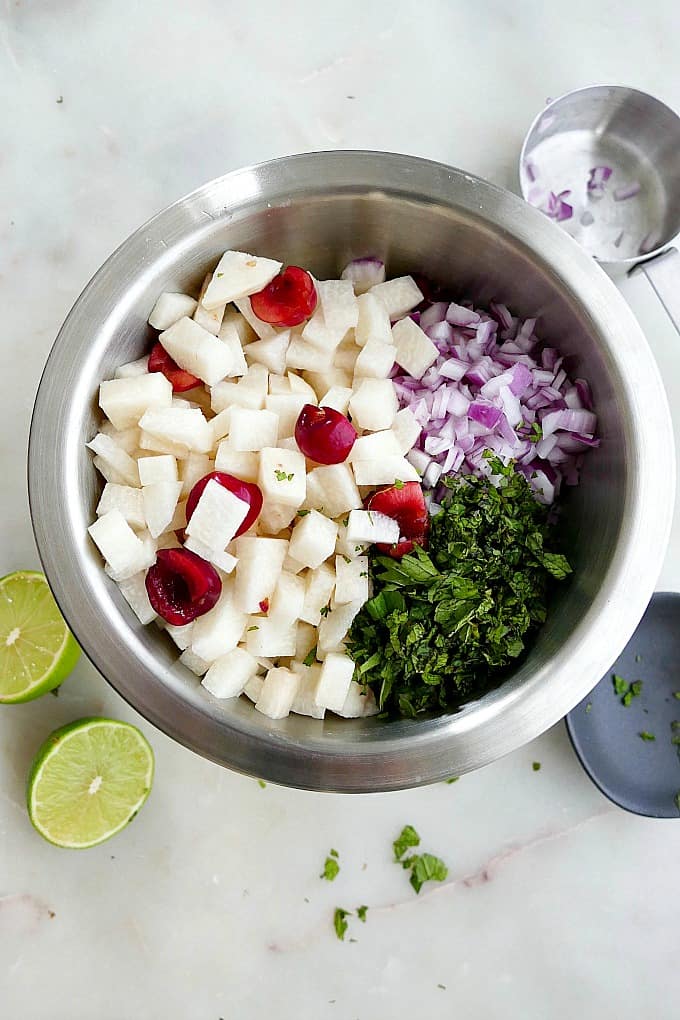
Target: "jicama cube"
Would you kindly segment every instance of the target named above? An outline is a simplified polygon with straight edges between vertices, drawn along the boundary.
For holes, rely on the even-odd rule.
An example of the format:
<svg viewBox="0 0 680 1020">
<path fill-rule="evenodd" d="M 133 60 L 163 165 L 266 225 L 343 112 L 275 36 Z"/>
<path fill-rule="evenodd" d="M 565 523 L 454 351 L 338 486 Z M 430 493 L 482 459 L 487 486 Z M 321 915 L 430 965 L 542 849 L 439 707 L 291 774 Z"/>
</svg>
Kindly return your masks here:
<svg viewBox="0 0 680 1020">
<path fill-rule="evenodd" d="M 395 352 L 395 359 L 405 372 L 414 378 L 420 379 L 426 371 L 437 359 L 439 352 L 437 347 L 420 327 L 408 316 L 396 323 L 392 329 Z"/>
<path fill-rule="evenodd" d="M 353 423 L 360 428 L 372 431 L 387 429 L 391 426 L 398 409 L 398 402 L 395 390 L 390 379 L 363 379 L 351 398 L 349 406 L 350 413 Z"/>
<path fill-rule="evenodd" d="M 243 379 L 237 383 L 226 381 L 221 382 L 211 388 L 211 402 L 212 410 L 216 413 L 238 406 L 253 410 L 259 410 L 264 408 L 266 391 L 262 392 L 254 387 L 243 385 Z"/>
<path fill-rule="evenodd" d="M 264 616 L 262 617 L 250 617 L 247 625 L 245 638 L 248 651 L 255 656 L 263 656 L 273 659 L 294 655 L 296 643 L 296 625 L 290 621 Z"/>
<path fill-rule="evenodd" d="M 202 301 L 212 278 L 212 274 L 208 273 L 204 279 L 199 296 L 197 307 L 193 314 L 193 319 L 207 331 L 216 336 L 220 331 L 225 310 L 225 304 L 223 303 L 210 310 L 203 306 Z"/>
<path fill-rule="evenodd" d="M 257 664 L 255 658 L 245 649 L 237 647 L 218 658 L 209 668 L 202 681 L 204 687 L 217 698 L 228 698 L 235 697 L 241 694 L 249 680 L 257 674 Z"/>
<path fill-rule="evenodd" d="M 104 488 L 96 510 L 97 517 L 101 517 L 113 509 L 118 509 L 126 521 L 133 528 L 144 528 L 146 524 L 142 496 L 142 492 L 139 488 L 107 482 Z"/>
<path fill-rule="evenodd" d="M 419 475 L 425 474 L 424 473 L 431 462 L 431 457 L 426 453 L 418 449 L 411 449 L 406 456 L 407 461 L 415 468 Z"/>
<path fill-rule="evenodd" d="M 183 651 L 189 648 L 192 639 L 195 620 L 185 625 L 179 626 L 168 624 L 164 624 L 164 630 L 171 638 L 177 647 Z"/>
<path fill-rule="evenodd" d="M 268 339 L 276 335 L 277 331 L 274 327 L 269 324 L 262 321 L 254 314 L 249 297 L 235 300 L 234 304 L 255 334 L 261 339 Z"/>
<path fill-rule="evenodd" d="M 392 430 L 396 437 L 399 448 L 399 453 L 404 456 L 410 451 L 418 439 L 422 430 L 422 426 L 418 422 L 413 413 L 408 407 L 404 407 L 395 416 L 392 426 Z"/>
<path fill-rule="evenodd" d="M 334 346 L 318 346 L 299 334 L 294 332 L 291 337 L 286 355 L 286 364 L 288 368 L 299 369 L 314 372 L 322 372 L 327 371 L 332 367 L 334 350 L 340 341 Z"/>
<path fill-rule="evenodd" d="M 191 452 L 206 453 L 212 449 L 213 443 L 212 431 L 202 412 L 198 409 L 178 407 L 170 407 L 161 409 L 147 411 L 140 420 L 140 426 L 145 432 L 165 441 L 186 446 Z"/>
<path fill-rule="evenodd" d="M 354 672 L 355 666 L 353 660 L 347 655 L 329 652 L 324 661 L 319 674 L 317 685 L 314 695 L 314 700 L 318 706 L 335 711 L 341 710 L 344 706 Z"/>
<path fill-rule="evenodd" d="M 235 406 L 232 410 L 230 433 L 230 444 L 235 450 L 245 452 L 259 451 L 266 447 L 275 447 L 278 435 L 278 416 L 271 411 L 263 410 L 251 410 L 246 408 Z"/>
<path fill-rule="evenodd" d="M 298 393 L 304 395 L 308 403 L 316 403 L 317 399 L 316 394 L 312 386 L 301 377 L 293 372 L 288 372 L 287 379 L 292 393 Z M 270 393 L 274 392 L 270 385 Z"/>
<path fill-rule="evenodd" d="M 398 481 L 419 481 L 419 475 L 415 468 L 404 458 L 400 456 L 386 456 L 378 460 L 360 460 L 353 464 L 355 480 L 358 486 L 366 486 L 391 485 Z"/>
<path fill-rule="evenodd" d="M 299 687 L 300 678 L 288 669 L 280 667 L 270 669 L 265 676 L 263 686 L 258 699 L 255 704 L 255 709 L 272 719 L 279 719 L 287 717 L 290 711 Z"/>
<path fill-rule="evenodd" d="M 109 465 L 129 486 L 139 487 L 139 474 L 137 462 L 115 442 L 114 438 L 99 432 L 87 445 L 95 454 Z"/>
<path fill-rule="evenodd" d="M 270 339 L 252 341 L 246 348 L 245 353 L 246 360 L 250 363 L 254 362 L 262 364 L 274 374 L 285 375 L 287 361 L 286 357 L 291 335 L 290 330 L 283 330 Z"/>
<path fill-rule="evenodd" d="M 360 555 L 348 562 L 341 554 L 335 558 L 336 583 L 334 597 L 335 603 L 340 604 L 357 601 L 363 603 L 367 602 L 369 589 L 368 582 L 368 557 Z"/>
<path fill-rule="evenodd" d="M 275 447 L 265 447 L 260 452 L 258 483 L 264 497 L 276 503 L 297 508 L 304 502 L 306 493 L 306 463 L 304 454 Z"/>
<path fill-rule="evenodd" d="M 267 396 L 264 407 L 276 414 L 279 418 L 278 437 L 280 439 L 294 435 L 296 422 L 303 407 L 310 402 L 307 396 L 299 393 L 291 393 L 287 394 L 276 394 Z M 316 403 L 315 397 L 312 403 Z"/>
<path fill-rule="evenodd" d="M 269 394 L 274 395 L 289 395 L 291 392 L 290 381 L 287 375 L 286 376 L 271 374 L 269 382 Z"/>
<path fill-rule="evenodd" d="M 202 478 L 212 470 L 212 463 L 207 454 L 191 452 L 186 458 L 180 462 L 180 479 L 182 482 L 181 496 L 187 497 L 195 484 Z"/>
<path fill-rule="evenodd" d="M 353 391 L 351 387 L 335 386 L 331 386 L 319 401 L 319 406 L 323 406 L 335 409 L 343 415 L 347 415 L 349 404 Z"/>
<path fill-rule="evenodd" d="M 272 596 L 282 569 L 283 562 L 288 552 L 289 544 L 286 539 L 244 536 L 238 538 L 235 543 L 235 553 L 239 561 L 235 572 L 234 593 L 234 602 L 244 613 L 256 613 L 260 611 L 260 602 Z"/>
<path fill-rule="evenodd" d="M 213 445 L 216 445 L 229 434 L 231 423 L 232 408 L 228 407 L 210 419 L 209 423 L 213 436 Z"/>
<path fill-rule="evenodd" d="M 339 345 L 334 354 L 333 361 L 334 367 L 356 373 L 356 363 L 361 352 L 355 343 L 353 337 L 353 332 L 351 331 L 347 334 L 347 338 Z M 371 373 L 364 372 L 362 374 L 366 375 Z"/>
<path fill-rule="evenodd" d="M 365 293 L 357 298 L 358 312 L 358 320 L 355 330 L 355 341 L 358 346 L 363 347 L 370 341 L 378 341 L 389 344 L 393 342 L 391 331 L 390 316 L 383 303 L 373 293 Z"/>
<path fill-rule="evenodd" d="M 186 534 L 202 543 L 211 550 L 224 550 L 226 546 L 233 538 L 249 511 L 249 504 L 237 496 L 213 478 L 205 486 L 186 528 Z"/>
<path fill-rule="evenodd" d="M 318 630 L 318 653 L 325 656 L 329 653 L 339 651 L 355 617 L 363 605 L 359 601 L 334 606 L 321 620 Z"/>
<path fill-rule="evenodd" d="M 104 478 L 107 482 L 118 485 L 127 485 L 126 478 L 113 468 L 109 462 L 98 456 L 93 457 L 93 464 L 96 469 Z"/>
<path fill-rule="evenodd" d="M 124 364 L 117 367 L 114 372 L 114 379 L 133 378 L 148 374 L 148 355 L 145 356 L 135 361 Z"/>
<path fill-rule="evenodd" d="M 344 718 L 361 718 L 376 715 L 379 711 L 373 691 L 369 688 L 364 688 L 361 684 L 353 679 L 350 684 L 345 702 L 340 710 L 336 710 L 336 714 Z"/>
<path fill-rule="evenodd" d="M 225 574 L 229 574 L 233 572 L 238 562 L 236 557 L 223 550 L 210 548 L 195 538 L 187 537 L 183 547 L 211 563 Z"/>
<path fill-rule="evenodd" d="M 275 591 L 270 601 L 269 618 L 283 624 L 287 623 L 292 625 L 296 635 L 296 645 L 297 643 L 297 623 L 303 610 L 306 591 L 305 578 L 284 570 L 280 575 Z"/>
<path fill-rule="evenodd" d="M 291 671 L 299 677 L 299 684 L 297 693 L 291 707 L 291 713 L 303 715 L 318 719 L 323 719 L 325 715 L 325 708 L 321 707 L 315 703 L 315 695 L 322 666 L 315 664 L 309 667 L 298 661 L 291 661 L 290 666 Z"/>
<path fill-rule="evenodd" d="M 290 541 L 290 555 L 306 566 L 316 568 L 333 553 L 337 536 L 337 526 L 334 521 L 315 510 L 311 510 L 309 514 L 297 520 Z"/>
<path fill-rule="evenodd" d="M 193 653 L 190 648 L 186 648 L 180 655 L 179 660 L 182 664 L 197 676 L 202 677 L 208 671 L 210 664 Z"/>
<path fill-rule="evenodd" d="M 213 386 L 228 375 L 233 363 L 233 355 L 229 347 L 222 341 L 193 320 L 186 317 L 177 322 L 167 330 L 160 334 L 159 339 L 165 349 L 180 367 L 201 379 L 209 386 Z"/>
<path fill-rule="evenodd" d="M 226 308 L 220 332 L 221 339 L 225 338 L 224 334 L 233 326 L 239 339 L 242 347 L 249 343 L 257 338 L 257 334 L 243 315 L 235 308 L 230 305 Z"/>
<path fill-rule="evenodd" d="M 173 457 L 166 455 L 160 455 L 156 456 L 143 457 L 138 460 L 138 466 L 140 482 L 142 486 L 168 481 L 173 482 L 178 480 L 177 462 Z"/>
<path fill-rule="evenodd" d="M 160 331 L 166 330 L 181 318 L 193 315 L 198 303 L 194 298 L 182 293 L 163 292 L 156 302 L 148 319 L 149 325 Z"/>
<path fill-rule="evenodd" d="M 140 450 L 158 454 L 171 456 L 180 461 L 186 459 L 189 455 L 189 448 L 184 444 L 170 441 L 140 430 L 140 437 L 139 444 Z"/>
<path fill-rule="evenodd" d="M 106 419 L 102 421 L 99 432 L 113 439 L 114 443 L 130 455 L 136 455 L 139 448 L 139 441 L 141 437 L 141 430 L 137 427 L 131 427 L 121 430 L 116 429 L 114 425 Z"/>
<path fill-rule="evenodd" d="M 204 308 L 211 309 L 253 294 L 261 290 L 278 274 L 282 267 L 282 263 L 270 259 L 258 257 L 240 251 L 227 251 L 223 255 L 214 272 L 210 283 L 203 297 Z"/>
<path fill-rule="evenodd" d="M 267 367 L 257 362 L 249 365 L 246 375 L 240 381 L 240 387 L 250 389 L 262 393 L 265 397 L 268 392 L 268 383 L 270 374 Z"/>
<path fill-rule="evenodd" d="M 369 293 L 375 296 L 382 303 L 391 319 L 397 319 L 409 312 L 423 301 L 423 295 L 411 276 L 405 276 L 386 281 L 372 287 Z"/>
<path fill-rule="evenodd" d="M 269 500 L 265 500 L 261 511 L 257 520 L 257 526 L 258 532 L 264 535 L 276 535 L 280 532 L 288 527 L 296 514 L 296 507 L 274 502 Z"/>
<path fill-rule="evenodd" d="M 338 522 L 338 537 L 336 543 L 336 553 L 345 558 L 354 559 L 358 556 L 362 555 L 367 549 L 367 543 L 360 543 L 355 540 L 349 540 L 347 536 L 348 532 L 349 515 L 346 515 L 343 519 Z"/>
<path fill-rule="evenodd" d="M 218 602 L 209 612 L 195 620 L 191 641 L 191 648 L 194 653 L 210 663 L 235 648 L 241 639 L 247 623 L 247 615 L 234 605 L 231 587 L 225 584 Z"/>
<path fill-rule="evenodd" d="M 162 373 L 152 373 L 143 376 L 105 381 L 100 384 L 99 395 L 99 405 L 104 413 L 117 429 L 125 429 L 132 426 L 136 426 L 144 413 L 151 408 L 170 407 L 172 399 L 172 385 Z"/>
<path fill-rule="evenodd" d="M 144 486 L 142 490 L 144 513 L 146 524 L 151 535 L 156 538 L 168 528 L 173 518 L 183 483 L 176 481 L 161 481 Z"/>
<path fill-rule="evenodd" d="M 401 453 L 396 435 L 393 430 L 388 429 L 362 436 L 357 438 L 348 457 L 349 463 L 355 463 L 359 461 L 367 461 L 378 460 L 384 457 L 400 457 Z"/>
<path fill-rule="evenodd" d="M 248 367 L 243 350 L 243 342 L 238 328 L 232 319 L 222 322 L 219 332 L 218 337 L 230 350 L 232 358 L 231 368 L 228 373 L 229 378 L 245 376 Z M 243 317 L 234 312 L 246 329 L 252 332 Z"/>
<path fill-rule="evenodd" d="M 264 677 L 258 674 L 256 674 L 249 679 L 244 688 L 243 693 L 253 702 L 257 702 L 264 685 Z"/>
<path fill-rule="evenodd" d="M 118 581 L 126 580 L 155 563 L 155 547 L 150 547 L 135 534 L 119 510 L 113 509 L 96 520 L 87 530 L 111 569 L 113 578 Z"/>
<path fill-rule="evenodd" d="M 357 325 L 359 311 L 351 280 L 338 280 L 317 281 L 317 292 L 326 325 L 331 329 L 341 329 L 345 331 Z"/>
<path fill-rule="evenodd" d="M 377 511 L 367 511 L 358 509 L 350 511 L 347 532 L 347 540 L 351 543 L 376 543 L 393 544 L 398 542 L 400 533 L 397 521 Z"/>
<path fill-rule="evenodd" d="M 150 603 L 145 583 L 146 571 L 141 571 L 124 580 L 118 581 L 118 586 L 123 596 L 135 614 L 142 624 L 147 624 L 155 619 L 156 614 Z"/>
<path fill-rule="evenodd" d="M 214 468 L 217 470 L 232 474 L 245 481 L 256 482 L 259 468 L 259 457 L 256 452 L 235 451 L 228 440 L 224 440 L 219 443 L 216 454 Z"/>
<path fill-rule="evenodd" d="M 333 387 L 352 388 L 352 372 L 332 366 L 319 370 L 310 370 L 303 373 L 305 379 L 314 389 L 320 397 Z"/>
<path fill-rule="evenodd" d="M 335 572 L 328 563 L 322 563 L 317 569 L 309 571 L 306 577 L 305 597 L 302 610 L 300 614 L 300 620 L 315 627 L 319 625 L 322 617 L 321 611 L 329 605 L 335 584 Z"/>
<path fill-rule="evenodd" d="M 377 340 L 369 340 L 361 350 L 354 365 L 354 378 L 366 377 L 384 379 L 388 377 L 394 364 L 395 356 L 395 349 L 393 345 Z"/>
<path fill-rule="evenodd" d="M 305 659 L 316 644 L 316 628 L 310 624 L 299 620 L 296 629 L 296 640 L 295 657 L 301 661 Z M 305 584 L 305 596 L 306 594 L 306 582 L 304 578 Z"/>
<path fill-rule="evenodd" d="M 362 507 L 362 500 L 351 470 L 347 463 L 333 465 L 324 465 L 313 469 L 307 476 L 307 491 L 306 506 L 314 509 L 323 510 L 327 517 L 337 517 L 349 510 Z"/>
<path fill-rule="evenodd" d="M 300 453 L 301 452 L 294 436 L 287 436 L 289 437 L 280 438 L 277 442 L 277 447 L 280 449 Z"/>
</svg>

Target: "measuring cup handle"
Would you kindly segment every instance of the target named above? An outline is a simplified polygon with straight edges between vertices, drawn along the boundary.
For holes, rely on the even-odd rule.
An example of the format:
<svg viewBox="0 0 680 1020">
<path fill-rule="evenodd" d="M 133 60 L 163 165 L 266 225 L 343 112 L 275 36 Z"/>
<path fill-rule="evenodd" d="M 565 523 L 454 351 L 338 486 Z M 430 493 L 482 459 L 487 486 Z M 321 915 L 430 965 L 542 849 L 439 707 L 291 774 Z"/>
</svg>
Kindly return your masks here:
<svg viewBox="0 0 680 1020">
<path fill-rule="evenodd" d="M 676 329 L 680 334 L 680 252 L 672 247 L 667 251 L 646 262 L 640 264 L 630 273 L 644 273 L 668 314 Z"/>
</svg>

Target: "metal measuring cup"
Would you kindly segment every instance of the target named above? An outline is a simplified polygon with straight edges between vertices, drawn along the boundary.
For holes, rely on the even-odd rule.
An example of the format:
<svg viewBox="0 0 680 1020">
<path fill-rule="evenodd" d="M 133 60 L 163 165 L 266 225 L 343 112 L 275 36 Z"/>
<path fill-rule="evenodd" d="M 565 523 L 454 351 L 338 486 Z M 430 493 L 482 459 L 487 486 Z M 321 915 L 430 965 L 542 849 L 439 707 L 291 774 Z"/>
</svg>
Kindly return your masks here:
<svg viewBox="0 0 680 1020">
<path fill-rule="evenodd" d="M 524 199 L 546 211 L 597 260 L 612 277 L 633 271 L 644 272 L 673 322 L 680 332 L 680 254 L 670 244 L 680 232 L 680 116 L 651 95 L 628 87 L 603 85 L 577 89 L 550 102 L 535 118 L 524 141 L 520 158 L 520 184 Z"/>
</svg>

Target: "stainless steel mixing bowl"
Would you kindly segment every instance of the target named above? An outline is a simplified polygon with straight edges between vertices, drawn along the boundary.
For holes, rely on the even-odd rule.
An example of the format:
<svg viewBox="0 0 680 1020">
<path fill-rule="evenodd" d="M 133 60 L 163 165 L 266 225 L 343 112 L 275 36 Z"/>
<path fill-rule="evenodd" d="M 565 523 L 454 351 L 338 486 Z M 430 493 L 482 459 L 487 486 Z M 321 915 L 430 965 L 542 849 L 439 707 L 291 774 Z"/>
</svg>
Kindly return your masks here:
<svg viewBox="0 0 680 1020">
<path fill-rule="evenodd" d="M 669 530 L 674 488 L 672 433 L 663 387 L 643 334 L 615 286 L 573 240 L 519 198 L 456 169 L 408 156 L 368 152 L 327 152 L 286 158 L 236 172 L 207 184 L 159 214 L 123 244 L 89 283 L 65 322 L 49 357 L 36 400 L 29 450 L 29 487 L 34 530 L 45 571 L 63 612 L 85 652 L 123 698 L 166 733 L 213 761 L 272 781 L 308 789 L 365 792 L 412 787 L 480 767 L 532 739 L 562 717 L 592 688 L 626 644 L 649 601 L 662 560 Z M 391 275 L 418 270 L 483 303 L 497 297 L 522 315 L 540 314 L 540 335 L 569 356 L 574 372 L 591 380 L 600 423 L 601 448 L 587 457 L 580 487 L 567 491 L 564 513 L 574 577 L 561 591 L 529 655 L 502 686 L 456 713 L 415 720 L 266 719 L 244 699 L 217 702 L 177 660 L 176 648 L 156 627 L 140 625 L 106 574 L 85 529 L 93 518 L 100 485 L 85 444 L 97 429 L 96 388 L 119 364 L 139 357 L 148 346 L 147 316 L 159 291 L 193 289 L 225 248 L 242 249 L 309 267 L 319 277 L 333 277 L 351 257 L 371 253 L 385 257 Z"/>
</svg>

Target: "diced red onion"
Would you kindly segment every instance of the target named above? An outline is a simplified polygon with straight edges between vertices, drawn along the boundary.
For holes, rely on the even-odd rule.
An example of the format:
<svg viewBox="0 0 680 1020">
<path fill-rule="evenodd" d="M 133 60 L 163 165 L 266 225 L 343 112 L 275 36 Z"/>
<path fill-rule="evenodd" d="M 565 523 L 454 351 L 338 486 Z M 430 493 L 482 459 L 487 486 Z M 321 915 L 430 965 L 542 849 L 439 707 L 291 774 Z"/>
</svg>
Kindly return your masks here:
<svg viewBox="0 0 680 1020">
<path fill-rule="evenodd" d="M 472 309 L 459 305 L 452 301 L 448 307 L 446 314 L 446 320 L 453 325 L 466 326 L 475 324 L 480 321 L 480 315 Z"/>
<path fill-rule="evenodd" d="M 429 326 L 433 326 L 446 320 L 446 314 L 448 307 L 448 302 L 438 301 L 433 303 L 421 313 L 420 325 L 423 330 L 427 330 Z"/>
<path fill-rule="evenodd" d="M 381 260 L 375 257 L 365 257 L 353 260 L 344 268 L 341 275 L 342 279 L 351 281 L 357 294 L 362 294 L 375 285 L 385 281 L 385 265 Z"/>
<path fill-rule="evenodd" d="M 627 200 L 636 196 L 640 192 L 641 188 L 639 181 L 631 181 L 629 184 L 615 188 L 613 192 L 614 199 L 618 202 Z"/>
<path fill-rule="evenodd" d="M 601 196 L 604 192 L 604 184 L 608 181 L 612 174 L 612 168 L 605 166 L 595 166 L 589 172 L 589 178 L 586 185 L 589 195 L 594 196 Z"/>
</svg>

